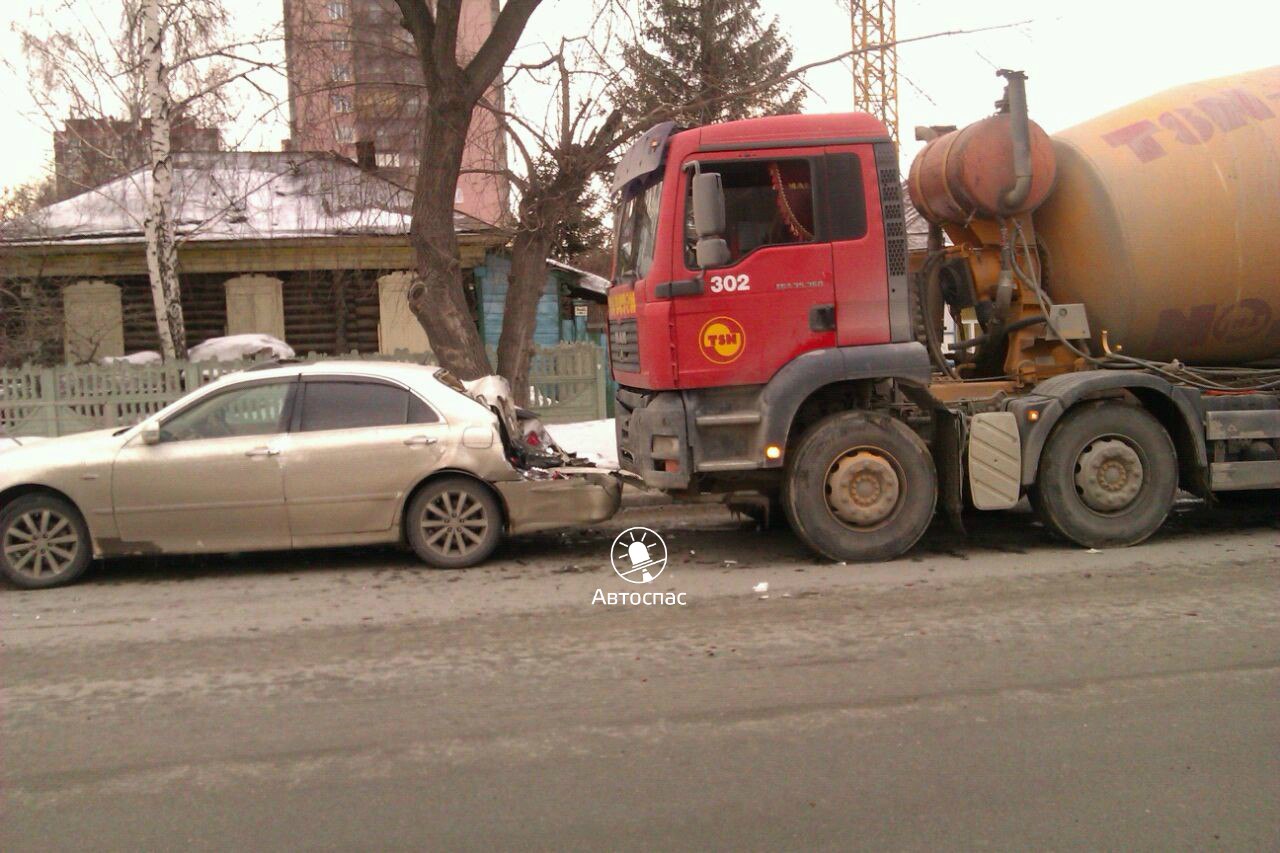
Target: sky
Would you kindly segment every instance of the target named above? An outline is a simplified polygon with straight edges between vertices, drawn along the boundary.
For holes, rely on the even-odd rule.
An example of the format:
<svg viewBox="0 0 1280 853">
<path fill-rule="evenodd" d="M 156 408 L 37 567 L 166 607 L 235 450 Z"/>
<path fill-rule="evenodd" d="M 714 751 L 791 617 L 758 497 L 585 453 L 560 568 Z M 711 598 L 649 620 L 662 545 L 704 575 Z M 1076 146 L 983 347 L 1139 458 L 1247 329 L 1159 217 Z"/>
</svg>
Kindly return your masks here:
<svg viewBox="0 0 1280 853">
<path fill-rule="evenodd" d="M 1029 74 L 1028 99 L 1032 117 L 1051 133 L 1174 85 L 1279 64 L 1280 5 L 1273 0 L 1216 0 L 1197 3 L 1181 0 L 1032 0 L 1010 3 L 897 0 L 898 36 L 902 39 L 949 31 L 1027 22 L 1006 29 L 943 37 L 901 46 L 899 52 L 899 85 L 904 169 L 919 146 L 911 139 L 914 125 L 964 124 L 990 114 L 1003 86 L 993 74 L 998 67 L 1021 69 Z M 37 180 L 51 168 L 51 136 L 43 118 L 33 111 L 14 28 L 50 3 L 46 0 L 5 0 L 0 11 L 0 55 L 9 62 L 0 72 L 0 188 Z M 793 45 L 796 65 L 826 59 L 851 48 L 847 3 L 840 0 L 760 0 L 764 15 L 777 17 Z M 539 55 L 541 44 L 558 42 L 566 27 L 589 20 L 595 0 L 546 0 L 532 18 L 515 58 Z M 848 64 L 832 64 L 809 74 L 808 113 L 851 110 L 852 82 Z M 227 137 L 244 140 L 244 147 L 274 150 L 287 134 L 287 117 L 281 114 L 259 121 L 260 110 L 247 110 Z M 280 14 L 280 0 L 225 0 L 245 32 L 259 30 Z M 75 0 L 84 7 L 108 15 L 114 0 Z M 515 92 L 517 102 L 537 95 Z M 521 104 L 540 113 L 540 104 Z"/>
</svg>

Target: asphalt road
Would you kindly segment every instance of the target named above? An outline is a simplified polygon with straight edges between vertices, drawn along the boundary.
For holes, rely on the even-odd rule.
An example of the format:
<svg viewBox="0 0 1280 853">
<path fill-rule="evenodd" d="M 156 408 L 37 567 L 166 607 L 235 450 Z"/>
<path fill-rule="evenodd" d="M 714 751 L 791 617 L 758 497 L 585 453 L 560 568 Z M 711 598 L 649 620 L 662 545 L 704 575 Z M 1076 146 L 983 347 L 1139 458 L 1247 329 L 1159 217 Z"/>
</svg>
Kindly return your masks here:
<svg viewBox="0 0 1280 853">
<path fill-rule="evenodd" d="M 784 533 L 756 533 L 719 510 L 629 510 L 611 528 L 517 542 L 490 566 L 466 572 L 426 572 L 395 550 L 133 561 L 100 567 L 81 586 L 37 593 L 0 592 L 3 825 L 4 850 L 205 848 L 634 849 L 946 848 L 1277 849 L 1280 836 L 1280 524 L 1274 513 L 1245 518 L 1187 509 L 1145 547 L 1097 554 L 1052 545 L 1020 514 L 986 517 L 966 542 L 940 529 L 901 561 L 864 568 L 820 563 Z M 606 565 L 613 533 L 632 522 L 666 533 L 673 559 L 655 587 L 686 594 L 687 607 L 610 607 L 590 603 L 595 592 L 628 590 Z"/>
</svg>

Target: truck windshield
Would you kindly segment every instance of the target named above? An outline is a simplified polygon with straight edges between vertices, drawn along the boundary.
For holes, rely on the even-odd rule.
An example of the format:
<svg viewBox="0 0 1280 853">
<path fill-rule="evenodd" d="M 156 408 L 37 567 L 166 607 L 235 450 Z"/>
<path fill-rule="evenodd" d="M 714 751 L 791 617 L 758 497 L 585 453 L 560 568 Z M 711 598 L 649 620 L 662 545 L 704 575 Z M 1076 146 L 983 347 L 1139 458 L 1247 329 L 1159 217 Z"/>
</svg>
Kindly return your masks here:
<svg viewBox="0 0 1280 853">
<path fill-rule="evenodd" d="M 661 198 L 662 182 L 660 178 L 646 187 L 633 191 L 620 202 L 615 214 L 615 243 L 616 249 L 615 268 L 617 277 L 629 276 L 638 278 L 646 275 L 653 261 L 658 216 Z"/>
</svg>

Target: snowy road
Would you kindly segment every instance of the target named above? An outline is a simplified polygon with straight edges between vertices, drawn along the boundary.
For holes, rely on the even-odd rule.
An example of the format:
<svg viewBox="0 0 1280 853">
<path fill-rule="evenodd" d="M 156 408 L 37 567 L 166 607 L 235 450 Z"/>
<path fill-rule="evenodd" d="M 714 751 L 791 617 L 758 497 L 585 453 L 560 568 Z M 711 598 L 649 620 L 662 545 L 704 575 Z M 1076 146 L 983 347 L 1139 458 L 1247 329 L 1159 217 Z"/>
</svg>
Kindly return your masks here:
<svg viewBox="0 0 1280 853">
<path fill-rule="evenodd" d="M 424 571 L 400 552 L 385 550 L 119 562 L 98 569 L 79 586 L 36 593 L 0 591 L 0 678 L 3 684 L 3 849 L 195 847 L 795 849 L 975 847 L 1276 848 L 1280 823 L 1280 531 L 1277 519 L 1185 510 L 1146 547 L 1095 554 L 1048 544 L 1024 515 L 987 516 L 967 543 L 941 529 L 897 563 L 853 568 L 817 562 L 785 532 L 757 533 L 715 508 L 632 509 L 598 531 L 517 540 L 490 566 L 463 572 Z M 686 593 L 687 606 L 613 607 L 591 604 L 594 590 L 626 590 L 607 565 L 612 536 L 628 524 L 646 524 L 666 536 L 672 560 L 655 587 Z"/>
</svg>

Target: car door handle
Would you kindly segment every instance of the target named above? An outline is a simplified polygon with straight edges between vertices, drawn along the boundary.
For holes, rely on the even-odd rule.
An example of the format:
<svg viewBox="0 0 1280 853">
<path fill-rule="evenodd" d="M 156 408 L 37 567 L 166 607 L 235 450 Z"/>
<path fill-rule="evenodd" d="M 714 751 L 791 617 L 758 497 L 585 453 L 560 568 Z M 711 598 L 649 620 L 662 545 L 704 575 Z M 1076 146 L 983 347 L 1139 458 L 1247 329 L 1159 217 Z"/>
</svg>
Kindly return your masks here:
<svg viewBox="0 0 1280 853">
<path fill-rule="evenodd" d="M 266 447 L 260 447 L 249 450 L 245 454 L 249 458 L 271 457 L 278 456 L 282 452 L 278 449 Z"/>
<path fill-rule="evenodd" d="M 404 439 L 404 445 L 412 447 L 422 447 L 434 445 L 438 442 L 438 439 L 424 435 L 419 435 Z"/>
</svg>

